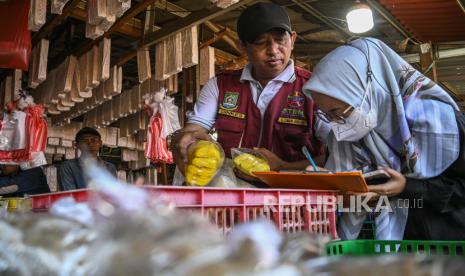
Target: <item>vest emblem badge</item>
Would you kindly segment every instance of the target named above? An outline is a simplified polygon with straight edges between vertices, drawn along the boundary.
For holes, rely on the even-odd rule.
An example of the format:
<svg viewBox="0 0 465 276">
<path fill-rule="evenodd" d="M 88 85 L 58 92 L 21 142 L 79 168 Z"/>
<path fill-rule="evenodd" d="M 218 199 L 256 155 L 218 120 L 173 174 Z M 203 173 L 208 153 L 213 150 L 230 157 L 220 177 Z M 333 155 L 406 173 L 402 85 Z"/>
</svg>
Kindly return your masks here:
<svg viewBox="0 0 465 276">
<path fill-rule="evenodd" d="M 224 109 L 229 110 L 233 110 L 237 109 L 238 105 L 239 92 L 232 92 L 228 91 L 226 92 L 225 92 L 221 106 Z"/>
<path fill-rule="evenodd" d="M 297 91 L 293 91 L 287 98 L 287 102 L 289 107 L 298 108 L 303 106 L 304 104 L 304 97 L 301 92 Z"/>
</svg>

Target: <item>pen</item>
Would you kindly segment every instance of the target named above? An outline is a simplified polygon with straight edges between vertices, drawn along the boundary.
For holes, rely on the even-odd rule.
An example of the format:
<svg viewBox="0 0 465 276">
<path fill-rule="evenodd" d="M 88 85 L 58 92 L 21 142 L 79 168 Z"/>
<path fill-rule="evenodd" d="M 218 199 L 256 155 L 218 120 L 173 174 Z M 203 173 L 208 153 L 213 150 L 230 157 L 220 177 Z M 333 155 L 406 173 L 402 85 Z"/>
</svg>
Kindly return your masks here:
<svg viewBox="0 0 465 276">
<path fill-rule="evenodd" d="M 306 146 L 303 146 L 302 149 L 302 151 L 305 156 L 310 162 L 310 163 L 312 166 L 315 172 L 318 172 L 318 168 L 315 163 L 311 155 Z"/>
</svg>

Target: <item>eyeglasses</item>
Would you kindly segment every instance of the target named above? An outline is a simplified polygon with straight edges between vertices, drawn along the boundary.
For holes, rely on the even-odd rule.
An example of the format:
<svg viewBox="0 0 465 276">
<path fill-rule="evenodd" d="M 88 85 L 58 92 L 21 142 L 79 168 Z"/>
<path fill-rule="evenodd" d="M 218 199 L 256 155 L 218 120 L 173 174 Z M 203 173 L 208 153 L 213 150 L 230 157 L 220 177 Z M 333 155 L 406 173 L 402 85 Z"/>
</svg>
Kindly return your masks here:
<svg viewBox="0 0 465 276">
<path fill-rule="evenodd" d="M 353 108 L 354 107 L 350 106 L 343 111 L 341 115 L 333 114 L 329 114 L 324 112 L 320 110 L 316 110 L 314 113 L 323 121 L 326 123 L 335 122 L 339 124 L 345 124 L 346 122 L 345 116 L 344 116 L 349 110 Z"/>
</svg>

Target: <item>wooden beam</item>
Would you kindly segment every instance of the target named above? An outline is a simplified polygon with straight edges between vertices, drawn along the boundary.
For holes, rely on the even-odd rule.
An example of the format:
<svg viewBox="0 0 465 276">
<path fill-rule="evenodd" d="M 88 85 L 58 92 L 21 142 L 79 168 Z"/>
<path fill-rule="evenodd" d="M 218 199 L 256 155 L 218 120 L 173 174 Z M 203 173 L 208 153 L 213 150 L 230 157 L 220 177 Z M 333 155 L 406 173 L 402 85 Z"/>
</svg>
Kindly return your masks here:
<svg viewBox="0 0 465 276">
<path fill-rule="evenodd" d="M 155 11 L 153 6 L 148 6 L 146 9 L 144 22 L 144 26 L 143 30 L 144 36 L 149 33 L 151 33 L 159 29 L 155 29 Z"/>
<path fill-rule="evenodd" d="M 179 17 L 183 18 L 189 15 L 192 13 L 179 6 L 175 4 L 169 2 L 165 0 L 159 0 L 155 2 L 155 7 L 165 11 L 168 12 L 169 12 Z"/>
<path fill-rule="evenodd" d="M 465 101 L 465 95 L 461 94 L 451 85 L 447 82 L 440 81 L 439 83 L 453 98 L 457 101 Z"/>
<path fill-rule="evenodd" d="M 463 75 L 456 75 L 454 76 L 442 76 L 440 79 L 441 82 L 465 82 L 465 76 Z"/>
<path fill-rule="evenodd" d="M 106 38 L 110 37 L 112 33 L 116 32 L 119 28 L 123 26 L 128 22 L 135 16 L 142 12 L 156 0 L 149 0 L 147 1 L 142 1 L 135 5 L 131 6 L 131 8 L 113 24 L 108 31 L 105 32 L 100 38 L 90 41 L 76 51 L 75 56 L 79 56 L 91 49 L 95 45 L 96 45 L 100 42 L 102 38 L 106 37 Z M 140 29 L 139 39 L 142 35 L 142 29 Z"/>
<path fill-rule="evenodd" d="M 44 26 L 33 36 L 32 43 L 34 45 L 36 45 L 41 39 L 46 38 L 51 34 L 55 27 L 63 23 L 70 14 L 74 8 L 82 1 L 80 0 L 70 0 L 63 9 L 62 14 L 60 15 L 56 15 L 50 20 L 46 22 Z"/>
<path fill-rule="evenodd" d="M 153 4 L 156 0 L 145 0 L 147 1 L 142 1 L 135 5 L 131 6 L 131 8 L 121 17 L 112 25 L 108 31 L 104 33 L 103 37 L 108 37 L 120 27 L 123 26 L 130 20 L 140 13 L 146 10 L 147 7 Z"/>
<path fill-rule="evenodd" d="M 257 0 L 243 0 L 239 2 L 230 6 L 230 7 L 223 9 L 215 7 L 210 9 L 204 9 L 200 11 L 193 13 L 189 16 L 183 18 L 169 24 L 160 31 L 155 33 L 148 37 L 147 42 L 142 45 L 143 47 L 151 46 L 162 40 L 174 32 L 180 31 L 189 27 L 203 23 L 216 17 L 222 15 L 243 5 L 247 4 L 251 2 L 255 2 Z"/>
<path fill-rule="evenodd" d="M 243 0 L 239 2 L 230 6 L 230 7 L 223 9 L 215 7 L 209 9 L 205 9 L 195 12 L 190 15 L 165 25 L 161 30 L 150 35 L 146 38 L 144 43 L 140 42 L 140 47 L 149 47 L 163 40 L 174 33 L 181 31 L 192 26 L 200 24 L 212 19 L 218 16 L 222 15 L 243 5 L 251 3 L 257 0 Z M 134 58 L 137 54 L 137 50 L 132 50 L 120 58 L 116 63 L 116 65 L 120 66 L 124 64 L 128 61 Z"/>
<path fill-rule="evenodd" d="M 114 31 L 114 33 L 118 33 L 124 36 L 137 39 L 141 37 L 142 35 L 142 30 L 141 21 L 138 19 L 133 18 L 131 20 Z M 81 21 L 86 22 L 87 14 L 85 10 L 78 6 L 79 7 L 75 9 L 71 12 L 70 17 L 77 19 Z"/>
<path fill-rule="evenodd" d="M 215 58 L 218 62 L 220 64 L 224 63 L 224 61 L 231 61 L 237 58 L 238 58 L 238 56 L 224 51 L 217 48 L 215 48 Z"/>
<path fill-rule="evenodd" d="M 220 70 L 218 71 L 231 70 L 237 70 L 242 68 L 246 65 L 248 61 L 247 56 L 242 56 L 244 55 L 238 56 L 234 55 L 216 48 L 215 49 L 215 62 L 219 68 Z"/>
<path fill-rule="evenodd" d="M 164 0 L 161 0 L 156 2 L 155 6 L 158 8 L 171 13 L 179 17 L 184 18 L 192 13 L 179 6 L 171 3 Z M 225 42 L 239 53 L 242 51 L 237 47 L 236 42 L 238 40 L 238 36 L 236 32 L 228 28 L 227 29 L 229 33 L 221 37 Z M 214 23 L 208 20 L 208 21 L 204 22 L 204 25 L 215 33 L 219 32 L 223 29 L 225 29 L 225 27 Z"/>
<path fill-rule="evenodd" d="M 315 17 L 320 21 L 326 24 L 336 30 L 340 32 L 343 36 L 347 37 L 351 37 L 353 35 L 349 31 L 337 23 L 336 23 L 331 19 L 326 16 L 320 11 L 313 7 L 309 4 L 303 1 L 299 0 L 291 0 L 292 2 L 301 8 L 308 13 Z"/>
<path fill-rule="evenodd" d="M 238 47 L 236 42 L 238 41 L 238 36 L 236 32 L 227 28 L 228 32 L 228 34 L 227 35 L 222 37 L 222 39 L 238 53 L 241 53 L 241 51 Z M 216 33 L 220 31 L 223 27 L 219 25 L 215 24 L 210 21 L 207 21 L 203 24 L 206 26 L 211 30 Z"/>
<path fill-rule="evenodd" d="M 326 31 L 333 30 L 330 27 L 326 26 L 322 26 L 320 27 L 311 29 L 304 31 L 299 32 L 300 37 L 301 36 L 305 36 L 307 35 L 321 32 Z"/>
<path fill-rule="evenodd" d="M 211 38 L 200 45 L 200 48 L 203 48 L 209 46 L 214 43 L 221 39 L 227 34 L 228 30 L 225 28 L 219 31 L 220 32 L 215 32 L 214 37 Z"/>
</svg>

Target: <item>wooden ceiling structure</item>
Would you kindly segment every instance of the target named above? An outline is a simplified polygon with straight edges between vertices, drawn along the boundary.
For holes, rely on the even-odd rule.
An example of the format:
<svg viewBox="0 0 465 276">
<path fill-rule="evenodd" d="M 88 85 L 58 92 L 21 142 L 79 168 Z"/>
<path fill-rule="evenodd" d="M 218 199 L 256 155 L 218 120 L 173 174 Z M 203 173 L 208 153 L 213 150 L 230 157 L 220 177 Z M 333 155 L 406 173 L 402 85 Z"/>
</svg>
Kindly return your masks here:
<svg viewBox="0 0 465 276">
<path fill-rule="evenodd" d="M 257 2 L 257 0 L 243 0 L 225 9 L 218 8 L 208 0 L 132 0 L 132 5 L 101 38 L 93 40 L 85 38 L 86 0 L 70 0 L 64 8 L 61 15 L 47 14 L 47 23 L 38 31 L 32 35 L 34 45 L 43 37 L 50 40 L 48 70 L 55 68 L 69 55 L 79 56 L 99 43 L 102 37 L 112 38 L 111 64 L 123 66 L 123 87 L 128 88 L 137 83 L 137 68 L 136 51 L 142 47 L 149 47 L 151 56 L 151 62 L 154 63 L 154 45 L 171 34 L 194 25 L 199 25 L 200 47 L 210 46 L 214 47 L 217 70 L 221 70 L 242 67 L 247 61 L 237 47 L 236 21 L 240 13 L 246 6 Z M 462 22 L 465 21 L 465 13 L 460 6 L 460 0 L 365 0 L 371 6 L 374 14 L 375 28 L 364 35 L 378 38 L 385 42 L 402 55 L 408 56 L 417 67 L 425 71 L 434 64 L 435 79 L 449 90 L 459 102 L 465 102 L 465 45 Z M 345 15 L 353 4 L 354 0 L 267 0 L 285 7 L 290 16 L 293 28 L 298 34 L 293 55 L 298 64 L 310 69 L 326 54 L 349 39 L 352 35 L 347 29 Z M 429 53 L 422 53 L 423 43 L 432 43 Z M 0 80 L 10 71 L 0 68 Z"/>
</svg>

